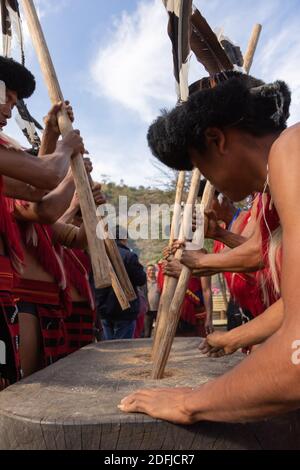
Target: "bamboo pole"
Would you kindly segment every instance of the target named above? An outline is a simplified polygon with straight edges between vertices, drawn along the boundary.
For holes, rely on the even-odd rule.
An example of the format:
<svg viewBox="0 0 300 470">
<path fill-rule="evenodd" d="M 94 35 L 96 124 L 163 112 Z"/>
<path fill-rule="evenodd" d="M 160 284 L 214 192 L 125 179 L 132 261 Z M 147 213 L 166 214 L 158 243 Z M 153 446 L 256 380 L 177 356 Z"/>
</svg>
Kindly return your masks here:
<svg viewBox="0 0 300 470">
<path fill-rule="evenodd" d="M 112 279 L 112 286 L 116 285 L 116 289 L 122 288 L 122 292 L 119 292 L 114 289 L 117 297 L 121 298 L 125 295 L 129 302 L 136 300 L 137 296 L 131 282 L 115 240 L 109 230 L 109 226 L 104 224 L 104 217 L 98 215 L 98 223 L 100 224 L 102 232 L 105 236 L 104 242 L 105 244 L 106 252 L 110 262 L 110 268 Z M 88 177 L 90 185 L 93 188 L 95 184 L 90 174 L 88 174 Z M 120 282 L 115 282 L 115 275 Z"/>
<path fill-rule="evenodd" d="M 130 305 L 127 297 L 118 278 L 110 261 L 109 259 L 108 261 L 112 285 L 112 287 L 119 303 L 123 311 L 124 311 L 130 308 Z"/>
<path fill-rule="evenodd" d="M 83 219 L 86 231 L 95 280 L 96 288 L 102 288 L 107 287 L 111 285 L 111 280 L 104 242 L 96 236 L 97 227 L 96 208 L 81 154 L 77 155 L 72 160 L 71 164 L 77 192 L 79 197 Z M 48 90 L 51 101 L 54 104 L 64 99 L 47 45 L 35 7 L 32 0 L 22 0 L 23 7 L 32 39 L 40 64 Z M 58 120 L 62 136 L 64 136 L 73 129 L 72 124 L 65 110 L 60 113 Z"/>
<path fill-rule="evenodd" d="M 127 272 L 123 261 L 119 251 L 116 243 L 114 239 L 109 236 L 105 240 L 106 251 L 112 266 L 111 266 L 113 271 L 119 282 L 119 284 L 126 297 L 129 302 L 134 301 L 137 297 Z M 114 283 L 111 284 L 114 286 Z"/>
<path fill-rule="evenodd" d="M 248 46 L 247 50 L 244 57 L 244 67 L 245 73 L 249 74 L 250 72 L 251 67 L 253 63 L 254 56 L 256 51 L 259 40 L 262 30 L 262 25 L 258 24 L 256 24 L 253 29 L 251 37 Z"/>
<path fill-rule="evenodd" d="M 175 292 L 177 281 L 176 279 L 166 276 L 165 275 L 164 283 L 159 305 L 159 309 L 157 315 L 156 324 L 153 341 L 152 353 L 152 357 L 154 357 L 157 349 L 157 338 L 160 338 L 161 334 L 165 327 L 166 317 L 169 309 L 170 303 L 170 292 Z M 172 221 L 170 234 L 169 247 L 172 247 L 173 243 L 175 240 L 176 231 L 180 227 L 181 213 L 181 204 L 184 190 L 186 174 L 185 172 L 181 171 L 178 176 L 176 191 L 175 202 L 175 206 L 174 213 Z"/>
<path fill-rule="evenodd" d="M 189 268 L 183 267 L 179 280 L 174 279 L 175 291 L 169 293 L 170 306 L 164 316 L 164 320 L 163 324 L 161 323 L 157 336 L 157 340 L 156 349 L 153 355 L 153 362 L 152 379 L 161 379 L 163 376 L 165 368 L 170 352 L 172 346 L 181 312 L 181 308 L 183 303 L 187 288 L 192 272 Z M 195 206 L 199 192 L 200 187 L 201 175 L 199 169 L 194 169 L 190 190 L 187 202 L 186 210 L 189 211 L 191 207 Z M 209 187 L 204 196 L 206 197 L 206 201 L 203 200 L 204 206 L 211 200 L 211 191 Z M 175 259 L 180 261 L 182 254 L 182 250 L 178 250 L 175 256 Z M 183 231 L 182 230 L 180 238 L 183 240 Z"/>
<path fill-rule="evenodd" d="M 153 358 L 154 363 L 152 373 L 152 379 L 162 379 L 176 333 L 177 326 L 180 319 L 182 306 L 185 297 L 186 291 L 192 272 L 190 269 L 184 266 L 181 273 L 167 316 L 168 320 L 165 325 L 165 328 L 162 332 L 161 337 L 157 339 L 158 347 Z M 249 73 L 256 49 L 261 29 L 257 25 L 253 30 L 249 44 L 247 54 L 248 52 L 247 63 L 250 65 L 247 71 Z M 209 182 L 205 189 L 202 201 L 205 208 L 208 208 L 208 205 L 212 199 L 215 190 Z M 182 250 L 178 250 L 175 256 L 176 259 L 181 260 Z M 191 195 L 191 199 L 193 206 L 196 201 Z M 200 181 L 200 171 L 199 173 L 199 183 Z M 259 28 L 260 30 L 258 35 Z M 192 187 L 191 190 L 193 192 Z"/>
</svg>

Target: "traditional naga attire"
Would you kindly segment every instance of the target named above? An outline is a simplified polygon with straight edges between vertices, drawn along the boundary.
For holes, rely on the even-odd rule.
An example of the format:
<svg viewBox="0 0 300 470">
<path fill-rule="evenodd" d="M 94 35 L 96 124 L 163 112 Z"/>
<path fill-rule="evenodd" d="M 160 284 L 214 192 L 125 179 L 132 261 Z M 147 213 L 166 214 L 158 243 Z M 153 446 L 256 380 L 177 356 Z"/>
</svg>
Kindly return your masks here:
<svg viewBox="0 0 300 470">
<path fill-rule="evenodd" d="M 224 273 L 231 296 L 234 301 L 242 310 L 242 315 L 245 319 L 251 314 L 250 319 L 261 314 L 271 305 L 278 300 L 278 296 L 275 291 L 272 283 L 268 261 L 268 254 L 270 233 L 279 226 L 279 219 L 275 207 L 271 205 L 271 200 L 270 196 L 266 196 L 267 200 L 266 204 L 263 204 L 263 197 L 260 193 L 258 203 L 257 220 L 260 216 L 260 226 L 262 241 L 263 258 L 265 265 L 264 269 L 252 274 L 242 273 Z M 251 215 L 250 209 L 247 217 L 245 217 L 239 231 L 242 233 L 244 229 L 249 222 Z M 215 253 L 220 252 L 224 247 L 223 243 L 216 242 L 214 248 Z"/>
<path fill-rule="evenodd" d="M 19 222 L 18 225 L 24 244 L 29 247 L 46 272 L 50 273 L 54 279 L 54 282 L 45 282 L 36 280 L 20 279 L 15 285 L 14 291 L 15 295 L 18 299 L 18 308 L 20 312 L 35 315 L 39 320 L 41 332 L 43 349 L 42 353 L 43 359 L 43 364 L 45 367 L 68 355 L 68 347 L 66 323 L 66 318 L 71 312 L 71 302 L 65 272 L 59 255 L 56 250 L 52 242 L 52 234 L 51 227 L 43 225 L 26 222 Z"/>
<path fill-rule="evenodd" d="M 15 278 L 19 275 L 22 266 L 23 258 L 22 248 L 19 242 L 17 228 L 12 218 L 9 205 L 9 201 L 3 196 L 3 180 L 0 174 L 0 233 L 2 241 L 4 245 L 5 255 L 0 257 L 0 338 L 1 346 L 4 345 L 5 357 L 0 357 L 0 378 L 6 379 L 9 383 L 13 383 L 21 378 L 21 372 L 19 350 L 19 335 L 18 314 L 13 287 L 14 287 Z M 15 148 L 19 150 L 21 148 L 14 142 L 0 131 L 0 146 L 7 148 Z"/>
<path fill-rule="evenodd" d="M 66 319 L 67 339 L 67 350 L 69 354 L 91 343 L 95 340 L 95 331 L 96 313 L 95 300 L 89 280 L 91 271 L 90 257 L 81 250 L 63 248 L 63 261 L 69 287 L 73 286 L 85 301 L 81 302 L 72 302 L 71 313 Z"/>
</svg>

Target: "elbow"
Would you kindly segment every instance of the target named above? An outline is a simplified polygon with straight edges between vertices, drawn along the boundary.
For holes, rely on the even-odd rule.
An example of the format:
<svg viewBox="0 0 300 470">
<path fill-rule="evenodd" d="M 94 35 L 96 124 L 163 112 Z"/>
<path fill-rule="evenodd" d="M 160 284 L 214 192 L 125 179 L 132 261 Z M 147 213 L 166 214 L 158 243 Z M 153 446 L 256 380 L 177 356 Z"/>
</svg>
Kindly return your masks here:
<svg viewBox="0 0 300 470">
<path fill-rule="evenodd" d="M 55 214 L 50 211 L 45 210 L 43 207 L 38 207 L 36 212 L 37 214 L 38 220 L 40 224 L 48 225 L 52 225 L 56 223 L 59 217 Z"/>
</svg>

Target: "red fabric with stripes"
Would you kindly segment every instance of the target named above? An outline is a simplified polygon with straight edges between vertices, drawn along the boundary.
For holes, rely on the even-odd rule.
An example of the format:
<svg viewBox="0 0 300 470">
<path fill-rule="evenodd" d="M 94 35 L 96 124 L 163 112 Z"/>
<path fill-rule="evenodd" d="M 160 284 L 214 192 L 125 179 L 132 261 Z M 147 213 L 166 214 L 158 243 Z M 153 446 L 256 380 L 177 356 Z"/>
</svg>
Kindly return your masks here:
<svg viewBox="0 0 300 470">
<path fill-rule="evenodd" d="M 87 302 L 83 303 L 73 303 L 72 310 L 72 315 L 68 317 L 65 321 L 67 336 L 67 353 L 69 354 L 74 352 L 94 342 L 95 338 L 95 310 L 91 310 L 90 306 Z"/>
<path fill-rule="evenodd" d="M 0 326 L 1 330 L 0 335 L 5 344 L 9 341 L 9 344 L 7 348 L 7 356 L 6 361 L 7 363 L 4 367 L 0 366 L 0 370 L 4 378 L 7 378 L 12 383 L 20 379 L 21 377 L 21 369 L 19 351 L 19 327 L 17 309 L 13 291 L 14 279 L 14 272 L 9 258 L 2 256 L 0 256 Z"/>
<path fill-rule="evenodd" d="M 241 308 L 249 310 L 253 316 L 258 316 L 265 311 L 266 307 L 263 301 L 262 291 L 256 275 L 241 273 L 235 273 L 225 272 L 224 276 L 226 280 L 228 288 L 233 299 Z M 220 242 L 214 242 L 214 253 L 220 253 L 226 246 Z M 239 231 L 241 234 L 249 222 L 251 215 L 251 210 L 249 210 L 248 217 L 245 217 Z"/>
<path fill-rule="evenodd" d="M 60 290 L 56 284 L 41 281 L 20 279 L 14 288 L 14 292 L 19 302 L 23 302 L 30 303 L 36 307 L 37 312 L 40 324 L 43 346 L 43 358 L 44 366 L 47 366 L 68 355 L 67 340 L 67 331 L 65 323 L 66 313 L 61 305 Z"/>
</svg>

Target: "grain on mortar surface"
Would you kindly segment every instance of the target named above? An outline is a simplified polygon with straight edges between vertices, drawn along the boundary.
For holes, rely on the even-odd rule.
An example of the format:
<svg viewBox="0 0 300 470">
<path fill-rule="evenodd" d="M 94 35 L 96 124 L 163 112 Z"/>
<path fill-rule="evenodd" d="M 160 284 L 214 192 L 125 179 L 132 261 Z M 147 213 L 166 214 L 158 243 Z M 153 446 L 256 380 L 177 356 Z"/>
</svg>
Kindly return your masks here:
<svg viewBox="0 0 300 470">
<path fill-rule="evenodd" d="M 151 363 L 150 358 L 152 342 L 148 340 L 122 341 L 93 344 L 0 393 L 0 449 L 13 449 L 36 450 L 40 449 L 101 450 L 183 450 L 224 449 L 300 449 L 299 411 L 276 419 L 248 424 L 200 423 L 191 427 L 179 426 L 153 419 L 147 416 L 139 414 L 130 415 L 121 413 L 117 406 L 122 398 L 138 388 L 197 386 L 224 373 L 240 362 L 244 356 L 240 354 L 218 359 L 211 359 L 201 356 L 197 348 L 200 339 L 188 338 L 176 338 L 166 371 L 166 378 L 160 381 L 150 380 Z"/>
<path fill-rule="evenodd" d="M 129 418 L 118 410 L 117 406 L 122 398 L 132 391 L 142 387 L 195 386 L 221 374 L 226 370 L 240 361 L 240 355 L 234 356 L 228 362 L 228 358 L 222 358 L 218 360 L 209 359 L 200 355 L 197 348 L 200 339 L 188 338 L 177 338 L 166 371 L 166 378 L 159 381 L 149 379 L 151 368 L 150 356 L 152 342 L 148 340 L 105 342 L 91 345 L 23 381 L 11 387 L 0 395 L 0 412 L 32 420 L 40 420 L 41 415 L 45 421 L 73 421 L 93 423 L 105 420 L 117 415 L 119 420 L 123 421 Z"/>
</svg>

